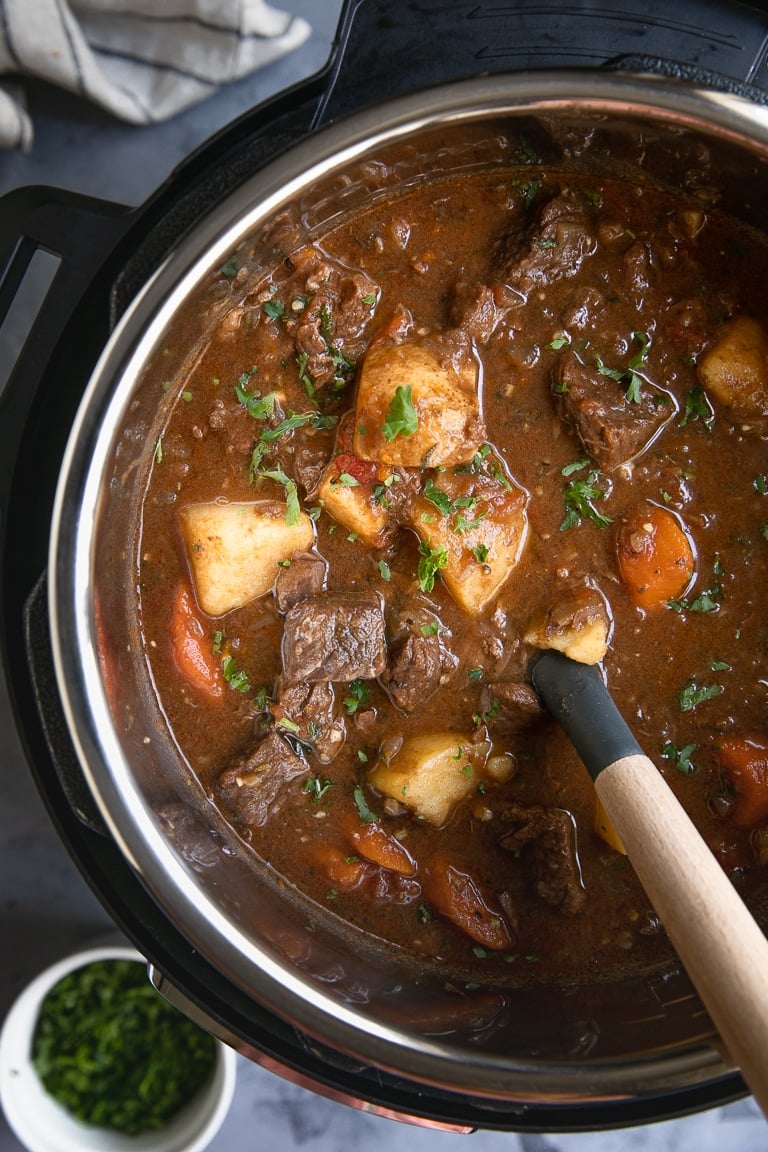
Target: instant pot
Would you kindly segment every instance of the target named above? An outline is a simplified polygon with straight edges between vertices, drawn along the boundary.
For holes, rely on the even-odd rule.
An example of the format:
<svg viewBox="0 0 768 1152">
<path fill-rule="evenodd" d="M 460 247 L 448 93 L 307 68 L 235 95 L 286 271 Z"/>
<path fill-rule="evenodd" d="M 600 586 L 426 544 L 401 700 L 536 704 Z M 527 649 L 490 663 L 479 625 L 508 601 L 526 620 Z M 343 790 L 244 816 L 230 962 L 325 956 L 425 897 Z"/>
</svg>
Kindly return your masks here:
<svg viewBox="0 0 768 1152">
<path fill-rule="evenodd" d="M 493 160 L 493 142 L 540 131 L 576 163 L 638 165 L 655 179 L 686 179 L 704 159 L 719 178 L 724 207 L 759 225 L 768 199 L 768 14 L 757 6 L 692 0 L 670 7 L 659 3 L 458 3 L 453 0 L 347 0 L 329 62 L 321 72 L 246 114 L 187 159 L 149 201 L 134 210 L 47 188 L 20 189 L 4 198 L 0 212 L 0 317 L 5 315 L 37 251 L 52 253 L 60 261 L 44 304 L 0 398 L 0 481 L 2 528 L 2 641 L 7 680 L 30 770 L 65 846 L 107 911 L 150 962 L 153 981 L 185 1011 L 258 1063 L 308 1088 L 362 1109 L 448 1130 L 573 1131 L 623 1126 L 679 1116 L 734 1100 L 746 1094 L 683 970 L 674 968 L 628 982 L 573 989 L 439 989 L 409 969 L 345 950 L 339 940 L 309 940 L 298 913 L 284 906 L 275 888 L 254 878 L 229 831 L 172 780 L 170 737 L 147 732 L 141 661 L 128 661 L 115 703 L 101 680 L 93 605 L 97 599 L 117 649 L 134 642 L 129 548 L 136 495 L 123 478 L 142 468 L 155 427 L 141 376 L 166 327 L 208 272 L 239 246 L 268 233 L 275 212 L 301 211 L 311 228 L 389 191 L 386 173 L 406 154 L 401 180 Z"/>
</svg>

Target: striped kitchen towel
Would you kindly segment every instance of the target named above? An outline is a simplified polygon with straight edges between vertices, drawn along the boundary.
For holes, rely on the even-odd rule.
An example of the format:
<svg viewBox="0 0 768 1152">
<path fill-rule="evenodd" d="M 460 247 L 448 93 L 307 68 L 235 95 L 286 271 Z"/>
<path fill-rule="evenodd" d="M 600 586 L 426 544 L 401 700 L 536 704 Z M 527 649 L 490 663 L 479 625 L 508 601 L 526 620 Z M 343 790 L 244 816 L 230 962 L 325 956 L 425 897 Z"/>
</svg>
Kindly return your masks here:
<svg viewBox="0 0 768 1152">
<path fill-rule="evenodd" d="M 121 119 L 134 124 L 147 124 L 169 118 L 217 91 L 221 86 L 266 65 L 299 46 L 311 34 L 307 21 L 271 7 L 265 0 L 0 0 L 0 73 L 7 81 L 0 86 L 0 146 L 29 149 L 34 131 L 24 103 L 23 76 L 35 76 L 88 98 Z"/>
</svg>

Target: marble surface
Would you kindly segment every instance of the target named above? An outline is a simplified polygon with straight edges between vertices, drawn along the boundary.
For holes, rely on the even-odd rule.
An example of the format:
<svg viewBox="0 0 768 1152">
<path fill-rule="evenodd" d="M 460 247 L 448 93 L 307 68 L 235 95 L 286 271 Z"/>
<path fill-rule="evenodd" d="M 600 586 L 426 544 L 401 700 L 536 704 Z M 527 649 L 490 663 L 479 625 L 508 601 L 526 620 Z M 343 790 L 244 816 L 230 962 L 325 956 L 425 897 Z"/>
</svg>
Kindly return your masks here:
<svg viewBox="0 0 768 1152">
<path fill-rule="evenodd" d="M 768 1128 L 752 1098 L 688 1118 L 614 1132 L 553 1135 L 478 1132 L 468 1136 L 425 1130 L 363 1113 L 318 1097 L 239 1057 L 238 1083 L 231 1111 L 210 1152 L 232 1152 L 269 1143 L 285 1152 L 309 1148 L 316 1152 L 346 1152 L 351 1146 L 384 1152 L 450 1152 L 467 1147 L 476 1152 L 755 1152 L 768 1148 Z M 21 185 L 42 184 L 64 187 L 130 205 L 141 203 L 164 179 L 176 163 L 234 117 L 272 94 L 320 68 L 327 58 L 341 0 L 286 0 L 280 5 L 308 17 L 314 28 L 313 38 L 294 55 L 237 84 L 167 124 L 141 129 L 121 125 L 70 97 L 38 85 L 29 89 L 37 139 L 29 155 L 0 153 L 0 194 Z M 15 735 L 4 685 L 0 680 L 0 1019 L 26 982 L 49 963 L 110 927 L 110 922 L 61 846 L 29 775 Z M 0 1115 L 0 1152 L 17 1152 L 21 1147 Z M 14 332 L 0 331 L 0 359 L 13 347 Z"/>
</svg>

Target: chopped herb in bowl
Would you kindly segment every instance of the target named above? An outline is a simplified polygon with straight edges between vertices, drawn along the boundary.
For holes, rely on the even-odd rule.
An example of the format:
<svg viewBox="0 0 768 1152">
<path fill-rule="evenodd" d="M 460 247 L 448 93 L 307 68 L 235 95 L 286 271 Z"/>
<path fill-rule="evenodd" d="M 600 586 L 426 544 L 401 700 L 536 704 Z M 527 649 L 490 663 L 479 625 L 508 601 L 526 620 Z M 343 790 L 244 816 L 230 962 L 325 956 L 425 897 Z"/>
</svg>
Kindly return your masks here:
<svg viewBox="0 0 768 1152">
<path fill-rule="evenodd" d="M 148 980 L 143 965 L 131 959 L 99 960 L 71 971 L 53 986 L 42 1001 L 32 1040 L 31 1061 L 46 1091 L 75 1118 L 84 1123 L 133 1135 L 162 1128 L 197 1092 L 213 1073 L 216 1056 L 216 1041 L 161 997 Z"/>
</svg>

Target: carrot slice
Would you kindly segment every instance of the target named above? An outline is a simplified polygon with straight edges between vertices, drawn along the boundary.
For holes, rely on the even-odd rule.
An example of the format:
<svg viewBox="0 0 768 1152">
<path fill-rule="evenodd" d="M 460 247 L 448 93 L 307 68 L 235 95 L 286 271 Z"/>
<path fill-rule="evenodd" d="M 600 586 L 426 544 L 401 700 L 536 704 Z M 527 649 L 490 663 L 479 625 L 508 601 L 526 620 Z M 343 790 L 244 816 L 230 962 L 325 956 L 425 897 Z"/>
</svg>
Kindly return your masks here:
<svg viewBox="0 0 768 1152">
<path fill-rule="evenodd" d="M 341 891 L 347 892 L 356 889 L 371 873 L 371 868 L 369 864 L 355 856 L 349 855 L 340 847 L 334 844 L 320 842 L 314 845 L 311 852 L 312 859 L 332 884 Z"/>
<path fill-rule="evenodd" d="M 643 502 L 619 528 L 617 539 L 617 559 L 620 576 L 635 604 L 645 610 L 653 610 L 684 593 L 693 577 L 695 566 L 694 550 L 690 538 L 675 514 L 655 504 Z"/>
<path fill-rule="evenodd" d="M 765 739 L 739 738 L 729 738 L 721 741 L 715 754 L 728 786 L 734 797 L 729 819 L 737 827 L 750 828 L 768 819 L 768 743 Z"/>
<path fill-rule="evenodd" d="M 198 616 L 191 592 L 182 583 L 176 590 L 173 599 L 170 624 L 171 647 L 176 667 L 181 674 L 194 688 L 212 698 L 221 698 L 224 688 L 224 680 L 220 665 L 213 652 L 212 645 Z"/>
<path fill-rule="evenodd" d="M 438 911 L 479 944 L 495 950 L 506 948 L 511 944 L 510 932 L 500 910 L 494 910 L 472 876 L 455 864 L 446 856 L 438 854 L 431 859 L 426 871 L 423 886 L 424 893 Z"/>
<path fill-rule="evenodd" d="M 413 877 L 417 870 L 416 863 L 402 843 L 393 836 L 379 822 L 360 823 L 356 814 L 346 821 L 345 831 L 357 853 L 372 863 L 406 877 Z"/>
</svg>

